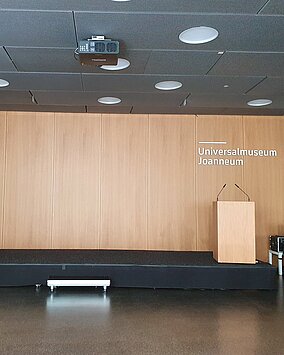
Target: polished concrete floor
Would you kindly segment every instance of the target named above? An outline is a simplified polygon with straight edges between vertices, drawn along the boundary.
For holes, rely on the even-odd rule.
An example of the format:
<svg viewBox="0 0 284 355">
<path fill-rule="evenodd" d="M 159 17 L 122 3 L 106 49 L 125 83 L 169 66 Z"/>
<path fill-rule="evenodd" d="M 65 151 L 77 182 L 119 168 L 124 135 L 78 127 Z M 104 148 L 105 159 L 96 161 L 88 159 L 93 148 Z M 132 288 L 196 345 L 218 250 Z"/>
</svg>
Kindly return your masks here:
<svg viewBox="0 0 284 355">
<path fill-rule="evenodd" d="M 280 279 L 278 291 L 230 291 L 123 289 L 109 289 L 105 297 L 100 289 L 91 289 L 59 288 L 52 296 L 46 286 L 37 291 L 33 287 L 15 288 L 0 288 L 0 355 L 13 354 L 32 355 L 51 354 L 85 355 L 93 354 L 132 355 L 170 354 L 210 354 L 238 355 L 263 354 L 284 354 L 284 307 L 282 279 Z"/>
</svg>

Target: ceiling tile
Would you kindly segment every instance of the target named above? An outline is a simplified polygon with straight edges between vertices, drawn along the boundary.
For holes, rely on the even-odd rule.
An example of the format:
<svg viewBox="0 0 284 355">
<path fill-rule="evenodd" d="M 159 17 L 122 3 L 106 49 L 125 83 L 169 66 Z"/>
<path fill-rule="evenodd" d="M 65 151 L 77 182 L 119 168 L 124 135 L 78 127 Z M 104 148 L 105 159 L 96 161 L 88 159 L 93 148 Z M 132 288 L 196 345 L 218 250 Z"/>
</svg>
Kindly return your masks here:
<svg viewBox="0 0 284 355">
<path fill-rule="evenodd" d="M 32 104 L 34 105 L 24 104 L 0 104 L 0 111 L 18 111 L 39 112 L 78 112 L 82 113 L 86 112 L 86 110 L 85 106 L 80 106 L 82 107 L 76 106 L 56 106 L 50 105 L 46 106 L 42 105 L 38 105 Z"/>
<path fill-rule="evenodd" d="M 103 106 L 87 106 L 87 112 L 90 113 L 109 113 L 126 114 L 131 113 L 132 109 L 132 106 L 117 106 L 113 107 L 107 106 L 109 107 Z"/>
<path fill-rule="evenodd" d="M 30 0 L 21 1 L 23 0 L 0 0 L 0 8 L 9 9 L 16 9 L 61 10 L 99 11 L 118 11 L 135 12 L 139 11 L 152 12 L 191 12 L 191 13 L 195 12 L 199 13 L 203 12 L 220 13 L 255 13 L 262 7 L 266 0 L 240 0 L 236 1 L 220 0 L 211 1 L 205 0 L 174 0 L 144 0 L 125 2 L 113 2 L 109 0 L 86 0 L 82 1 L 74 0 L 36 0 L 38 1 Z"/>
<path fill-rule="evenodd" d="M 112 76 L 100 74 L 83 74 L 82 77 L 84 89 L 86 91 L 97 91 L 101 90 L 105 92 L 109 91 L 116 92 L 135 92 L 139 93 L 156 92 L 154 93 L 160 92 L 153 86 L 158 82 L 164 80 L 180 80 L 183 78 L 177 77 L 165 77 L 161 76 L 141 75 L 120 75 L 116 76 L 114 73 Z M 186 89 L 184 85 L 183 87 L 176 91 L 181 92 L 179 91 L 185 92 Z"/>
<path fill-rule="evenodd" d="M 204 93 L 209 93 L 214 94 L 218 93 L 226 95 L 229 94 L 243 94 L 256 85 L 263 79 L 263 77 L 237 76 L 232 77 L 230 76 L 210 76 L 206 75 L 201 77 L 199 76 L 188 77 L 184 77 L 185 86 L 188 92 L 201 94 Z"/>
<path fill-rule="evenodd" d="M 114 92 L 68 92 L 64 92 L 32 91 L 37 101 L 41 105 L 63 105 L 70 106 L 68 105 L 82 106 L 80 105 L 95 106 L 93 105 L 105 107 L 104 105 L 101 105 L 97 102 L 98 98 L 106 96 L 114 96 L 119 97 L 122 101 L 120 106 L 132 106 L 138 103 L 148 105 L 154 105 L 177 106 L 182 102 L 186 95 L 183 93 L 170 93 L 168 92 L 152 94 L 154 93 L 121 93 L 118 95 Z"/>
<path fill-rule="evenodd" d="M 0 45 L 18 46 L 27 47 L 76 47 L 76 40 L 72 12 L 58 12 L 22 11 L 0 11 L 0 21 L 1 25 L 0 38 Z"/>
<path fill-rule="evenodd" d="M 111 76 L 100 74 L 83 74 L 82 78 L 85 91 L 97 91 L 101 90 L 107 92 L 107 91 L 118 92 L 159 92 L 155 87 L 156 83 L 164 80 L 179 81 L 183 84 L 182 88 L 178 89 L 177 92 L 196 93 L 214 93 L 218 92 L 226 94 L 231 93 L 243 94 L 260 82 L 264 77 L 237 77 L 215 76 L 203 76 L 159 75 L 121 75 L 117 76 L 114 74 Z M 224 89 L 224 85 L 228 85 L 230 86 Z"/>
<path fill-rule="evenodd" d="M 228 75 L 271 76 L 284 76 L 284 53 L 250 53 L 230 52 L 226 52 L 209 72 L 210 75 Z"/>
<path fill-rule="evenodd" d="M 1 88 L 0 93 L 0 104 L 31 104 L 31 96 L 29 92 L 18 91 L 14 91 L 11 95 L 11 91 L 2 90 Z"/>
<path fill-rule="evenodd" d="M 127 49 L 155 49 L 208 50 L 255 51 L 284 51 L 284 17 L 278 16 L 230 15 L 204 15 L 200 14 L 196 15 L 172 14 L 147 14 L 103 13 L 105 14 L 98 13 L 76 12 L 75 15 L 78 38 L 83 39 L 88 38 L 92 35 L 97 34 L 101 34 L 113 39 L 120 40 Z M 210 43 L 199 45 L 200 46 L 186 44 L 179 41 L 178 37 L 181 32 L 189 27 L 204 25 L 216 28 L 219 32 L 219 37 Z"/>
<path fill-rule="evenodd" d="M 231 115 L 239 115 L 266 116 L 280 116 L 284 115 L 284 108 L 280 109 L 258 108 L 254 108 L 254 110 L 242 108 L 237 108 L 239 109 L 233 108 L 225 108 L 223 109 L 222 109 L 220 114 Z M 214 111 L 216 112 L 214 113 L 210 113 L 213 114 L 218 115 L 219 109 Z"/>
<path fill-rule="evenodd" d="M 212 115 L 246 115 L 271 116 L 276 115 L 274 116 L 284 115 L 284 109 L 268 109 L 262 108 L 251 110 L 251 108 L 228 108 L 216 107 L 218 108 L 212 107 L 192 107 L 188 106 L 184 108 L 166 108 L 162 106 L 151 106 L 149 107 L 141 105 L 137 105 L 139 106 L 134 106 L 131 113 L 134 114 L 176 114 L 181 115 L 181 114 Z"/>
<path fill-rule="evenodd" d="M 189 97 L 188 102 L 188 106 L 193 107 L 205 107 L 228 108 L 248 108 L 253 111 L 256 107 L 248 107 L 247 104 L 248 101 L 260 98 L 256 95 L 249 94 L 247 95 L 221 95 L 217 94 L 213 95 L 202 95 L 194 94 Z M 269 107 L 263 107 L 270 109 L 284 109 L 284 97 L 280 95 L 268 97 L 274 101 Z"/>
<path fill-rule="evenodd" d="M 82 89 L 81 77 L 80 74 L 61 74 L 39 73 L 18 73 L 20 72 L 12 73 L 0 73 L 0 78 L 9 81 L 10 85 L 5 89 L 8 90 L 28 91 L 31 90 L 51 90 L 58 91 L 56 90 L 73 91 L 81 91 Z"/>
<path fill-rule="evenodd" d="M 284 1 L 282 0 L 270 0 L 267 4 L 262 10 L 260 13 L 261 14 L 267 14 L 280 15 L 284 15 Z"/>
<path fill-rule="evenodd" d="M 283 95 L 284 97 L 284 78 L 280 77 L 274 78 L 271 77 L 267 78 L 258 85 L 253 88 L 253 89 L 249 91 L 249 94 L 261 96 L 277 95 Z"/>
<path fill-rule="evenodd" d="M 145 74 L 161 74 L 198 75 L 205 75 L 216 62 L 219 58 L 217 52 L 186 51 L 185 51 L 153 51 L 151 54 L 145 70 Z"/>
<path fill-rule="evenodd" d="M 113 72 L 107 71 L 94 66 L 81 66 L 79 62 L 74 57 L 74 49 L 50 48 L 30 48 L 8 47 L 6 49 L 16 64 L 19 71 L 36 72 L 58 72 L 79 73 L 83 72 L 94 73 L 102 73 L 106 75 L 113 75 Z M 127 73 L 143 74 L 144 70 L 149 57 L 150 51 L 133 51 L 124 51 L 121 53 L 121 57 L 128 59 L 131 63 L 130 67 L 125 70 L 116 73 L 116 75 Z"/>
<path fill-rule="evenodd" d="M 16 69 L 12 62 L 11 61 L 9 57 L 5 51 L 3 47 L 0 47 L 0 71 L 16 71 Z"/>
<path fill-rule="evenodd" d="M 160 105 L 151 106 L 139 105 L 140 104 L 133 106 L 133 108 L 131 113 L 134 114 L 184 114 L 185 112 L 184 108 L 182 107 L 177 106 L 175 107 L 167 107 Z"/>
<path fill-rule="evenodd" d="M 74 59 L 74 49 L 44 48 L 27 48 L 11 47 L 7 47 L 6 49 L 13 60 L 16 64 L 19 71 L 30 72 L 68 72 L 72 73 L 81 72 L 82 68 L 79 62 Z"/>
</svg>

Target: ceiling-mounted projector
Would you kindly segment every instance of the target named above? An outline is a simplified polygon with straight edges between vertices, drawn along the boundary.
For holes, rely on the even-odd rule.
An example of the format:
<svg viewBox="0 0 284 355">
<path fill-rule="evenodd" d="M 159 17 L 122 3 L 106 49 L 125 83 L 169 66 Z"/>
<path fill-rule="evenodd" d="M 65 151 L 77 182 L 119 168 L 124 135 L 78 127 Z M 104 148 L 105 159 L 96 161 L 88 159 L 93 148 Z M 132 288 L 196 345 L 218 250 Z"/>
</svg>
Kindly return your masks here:
<svg viewBox="0 0 284 355">
<path fill-rule="evenodd" d="M 76 54 L 78 54 L 81 65 L 91 65 L 95 66 L 110 65 L 117 65 L 119 50 L 119 42 L 109 39 L 105 39 L 105 36 L 93 36 L 89 39 L 80 41 Z"/>
</svg>

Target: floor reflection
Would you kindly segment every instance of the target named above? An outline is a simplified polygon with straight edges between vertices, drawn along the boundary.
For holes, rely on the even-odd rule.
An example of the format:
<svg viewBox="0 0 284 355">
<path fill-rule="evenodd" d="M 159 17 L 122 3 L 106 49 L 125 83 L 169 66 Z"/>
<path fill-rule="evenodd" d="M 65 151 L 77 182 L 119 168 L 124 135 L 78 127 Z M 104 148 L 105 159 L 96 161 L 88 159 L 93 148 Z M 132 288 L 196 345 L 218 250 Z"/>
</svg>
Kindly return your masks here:
<svg viewBox="0 0 284 355">
<path fill-rule="evenodd" d="M 59 312 L 77 312 L 77 311 L 90 313 L 101 314 L 99 315 L 105 314 L 105 315 L 109 314 L 111 304 L 109 296 L 106 293 L 97 291 L 97 293 L 93 292 L 87 293 L 67 291 L 63 289 L 58 290 L 54 292 L 49 294 L 46 298 L 46 309 L 49 314 L 56 314 Z"/>
<path fill-rule="evenodd" d="M 283 307 L 284 292 L 283 285 L 283 277 L 281 276 L 279 276 L 279 281 L 278 286 L 279 284 L 277 295 L 277 303 L 278 309 L 279 311 L 283 311 L 284 308 Z"/>
</svg>

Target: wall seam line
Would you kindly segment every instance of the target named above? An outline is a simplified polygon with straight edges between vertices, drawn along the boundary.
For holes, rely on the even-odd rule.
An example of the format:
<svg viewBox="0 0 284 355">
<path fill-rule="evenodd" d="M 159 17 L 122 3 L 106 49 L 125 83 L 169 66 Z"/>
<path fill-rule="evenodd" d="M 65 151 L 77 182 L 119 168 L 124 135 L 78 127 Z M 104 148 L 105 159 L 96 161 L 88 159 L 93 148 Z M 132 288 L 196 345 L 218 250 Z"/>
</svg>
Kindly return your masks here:
<svg viewBox="0 0 284 355">
<path fill-rule="evenodd" d="M 243 148 L 244 150 L 246 146 L 245 137 L 245 129 L 244 116 L 242 116 L 242 127 L 243 143 Z M 246 190 L 245 181 L 245 169 L 246 157 L 244 157 L 244 165 L 242 171 L 242 184 Z"/>
<path fill-rule="evenodd" d="M 195 211 L 196 231 L 196 251 L 197 251 L 199 246 L 198 243 L 198 220 L 199 216 L 198 211 L 198 194 L 197 175 L 198 171 L 197 166 L 197 124 L 197 115 L 195 115 L 194 118 L 194 178 L 195 202 Z"/>
<path fill-rule="evenodd" d="M 150 165 L 150 116 L 148 113 L 147 120 L 147 126 L 146 145 L 146 248 L 148 251 L 149 245 L 149 185 Z"/>
<path fill-rule="evenodd" d="M 5 125 L 4 144 L 4 153 L 3 151 L 4 157 L 4 167 L 3 176 L 2 187 L 3 191 L 2 202 L 2 217 L 1 236 L 1 248 L 4 249 L 4 232 L 5 214 L 5 210 L 6 190 L 6 184 L 7 164 L 7 133 L 8 129 L 7 116 L 7 110 L 5 113 Z"/>
<path fill-rule="evenodd" d="M 102 165 L 103 145 L 103 114 L 100 114 L 100 139 L 99 158 L 99 181 L 98 185 L 99 192 L 99 216 L 98 235 L 98 241 L 97 245 L 98 249 L 101 249 L 102 228 Z"/>
<path fill-rule="evenodd" d="M 52 211 L 51 216 L 50 236 L 50 244 L 52 250 L 54 247 L 54 225 L 55 205 L 55 164 L 56 144 L 56 114 L 54 111 L 53 124 L 53 135 L 52 154 L 52 183 L 51 202 Z"/>
</svg>

